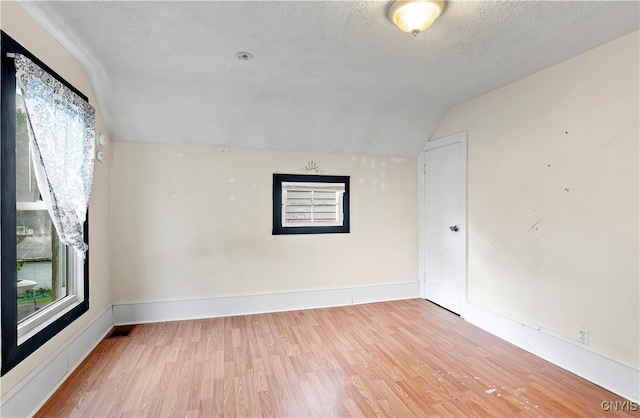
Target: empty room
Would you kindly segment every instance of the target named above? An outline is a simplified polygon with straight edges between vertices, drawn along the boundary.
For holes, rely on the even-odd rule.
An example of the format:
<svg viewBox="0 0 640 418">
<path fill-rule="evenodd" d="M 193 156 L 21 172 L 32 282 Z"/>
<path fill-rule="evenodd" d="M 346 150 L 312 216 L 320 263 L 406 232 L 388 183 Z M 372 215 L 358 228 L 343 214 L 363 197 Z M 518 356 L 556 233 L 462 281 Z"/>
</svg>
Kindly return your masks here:
<svg viewBox="0 0 640 418">
<path fill-rule="evenodd" d="M 0 311 L 1 341 L 0 416 L 164 417 L 459 416 L 638 416 L 640 399 L 640 3 L 636 1 L 8 1 L 0 1 L 1 56 L 0 167 Z"/>
</svg>

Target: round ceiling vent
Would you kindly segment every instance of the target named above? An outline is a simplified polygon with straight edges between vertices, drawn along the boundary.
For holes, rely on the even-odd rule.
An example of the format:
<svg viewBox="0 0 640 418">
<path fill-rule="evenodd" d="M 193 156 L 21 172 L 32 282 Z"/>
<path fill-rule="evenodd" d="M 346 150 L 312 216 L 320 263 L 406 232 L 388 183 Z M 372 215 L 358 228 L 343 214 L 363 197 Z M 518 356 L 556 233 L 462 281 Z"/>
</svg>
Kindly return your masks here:
<svg viewBox="0 0 640 418">
<path fill-rule="evenodd" d="M 236 57 L 241 60 L 250 60 L 254 57 L 252 53 L 243 51 L 240 51 L 235 54 Z"/>
</svg>

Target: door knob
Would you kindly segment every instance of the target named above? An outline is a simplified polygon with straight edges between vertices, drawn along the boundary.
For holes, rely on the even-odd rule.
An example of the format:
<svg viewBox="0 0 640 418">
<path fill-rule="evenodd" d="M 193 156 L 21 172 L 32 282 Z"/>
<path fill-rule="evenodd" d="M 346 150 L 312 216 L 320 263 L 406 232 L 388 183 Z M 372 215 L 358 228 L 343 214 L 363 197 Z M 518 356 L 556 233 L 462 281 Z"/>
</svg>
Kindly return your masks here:
<svg viewBox="0 0 640 418">
<path fill-rule="evenodd" d="M 452 225 L 454 226 L 450 226 L 449 229 L 453 232 L 457 232 L 459 229 L 460 228 L 456 225 Z"/>
</svg>

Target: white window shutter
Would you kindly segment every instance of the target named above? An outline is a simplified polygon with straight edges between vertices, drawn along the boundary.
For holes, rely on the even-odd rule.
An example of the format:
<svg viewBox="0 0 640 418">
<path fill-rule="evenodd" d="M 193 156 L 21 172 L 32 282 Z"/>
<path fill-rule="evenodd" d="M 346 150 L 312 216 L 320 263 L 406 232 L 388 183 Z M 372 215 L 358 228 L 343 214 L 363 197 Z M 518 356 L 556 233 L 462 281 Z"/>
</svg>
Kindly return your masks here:
<svg viewBox="0 0 640 418">
<path fill-rule="evenodd" d="M 345 183 L 321 183 L 299 182 L 282 182 L 282 227 L 316 226 L 343 226 L 343 196 L 345 189 Z"/>
</svg>

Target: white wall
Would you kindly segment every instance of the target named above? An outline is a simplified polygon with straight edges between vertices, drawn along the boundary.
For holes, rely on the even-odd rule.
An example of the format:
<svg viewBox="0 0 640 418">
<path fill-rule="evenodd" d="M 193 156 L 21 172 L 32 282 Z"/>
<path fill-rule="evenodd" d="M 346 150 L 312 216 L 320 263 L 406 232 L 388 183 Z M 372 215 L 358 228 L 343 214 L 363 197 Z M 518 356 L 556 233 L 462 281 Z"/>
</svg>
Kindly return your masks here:
<svg viewBox="0 0 640 418">
<path fill-rule="evenodd" d="M 114 144 L 111 192 L 114 303 L 133 301 L 209 297 L 237 294 L 281 292 L 300 290 L 417 281 L 417 232 L 416 159 L 302 153 L 140 144 L 119 142 Z M 305 173 L 304 166 L 313 161 L 323 170 L 322 175 L 351 175 L 351 234 L 272 236 L 272 174 L 277 173 Z"/>
<path fill-rule="evenodd" d="M 489 309 L 547 329 L 575 341 L 578 327 L 589 328 L 591 348 L 609 356 L 638 364 L 640 348 L 639 225 L 639 33 L 635 32 L 555 66 L 478 98 L 451 110 L 436 132 L 435 138 L 468 129 L 468 299 Z"/>
<path fill-rule="evenodd" d="M 90 310 L 44 345 L 0 379 L 1 395 L 5 394 L 60 347 L 63 343 L 108 306 L 111 300 L 110 271 L 109 255 L 110 249 L 109 232 L 109 164 L 96 163 L 94 177 L 94 182 L 89 211 L 90 215 L 90 242 Z M 96 109 L 96 127 L 98 131 L 106 132 L 91 86 L 82 67 L 29 16 L 13 1 L 0 1 L 2 30 L 21 44 L 82 92 L 88 96 L 90 102 Z"/>
</svg>

